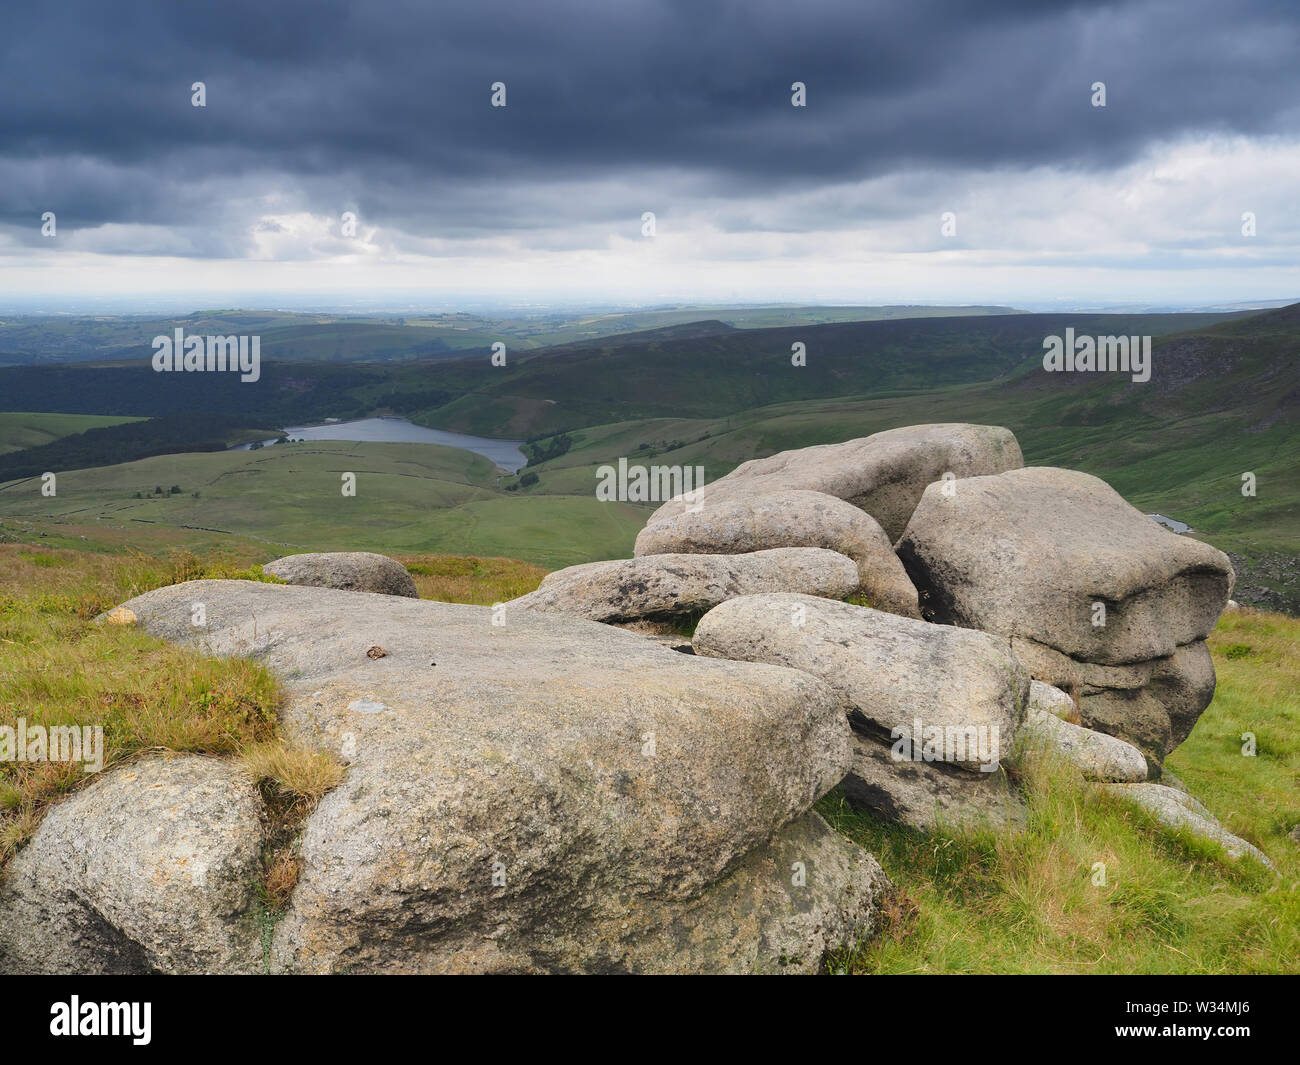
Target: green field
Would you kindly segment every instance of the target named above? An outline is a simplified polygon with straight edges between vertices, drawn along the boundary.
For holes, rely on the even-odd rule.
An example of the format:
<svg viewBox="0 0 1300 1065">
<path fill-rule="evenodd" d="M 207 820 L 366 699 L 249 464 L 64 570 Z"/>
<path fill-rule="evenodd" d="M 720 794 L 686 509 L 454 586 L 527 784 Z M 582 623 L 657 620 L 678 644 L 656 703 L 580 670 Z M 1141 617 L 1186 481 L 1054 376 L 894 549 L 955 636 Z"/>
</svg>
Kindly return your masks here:
<svg viewBox="0 0 1300 1065">
<path fill-rule="evenodd" d="M 505 492 L 518 478 L 502 477 L 488 459 L 435 445 L 322 442 L 280 445 L 257 451 L 162 456 L 116 466 L 60 473 L 56 498 L 41 497 L 37 479 L 0 484 L 0 532 L 36 529 L 96 541 L 150 543 L 166 530 L 166 542 L 207 546 L 233 537 L 299 550 L 431 551 L 516 557 L 550 567 L 630 555 L 635 537 L 653 507 L 596 501 L 597 467 L 626 455 L 634 463 L 702 466 L 711 481 L 754 455 L 867 435 L 887 428 L 933 420 L 975 421 L 1006 425 L 1016 431 L 1028 463 L 1084 469 L 1108 480 L 1138 507 L 1186 520 L 1207 541 L 1243 557 L 1294 552 L 1300 523 L 1300 440 L 1280 426 L 1257 433 L 1224 432 L 1221 420 L 1195 417 L 1152 428 L 1058 424 L 1060 405 L 1049 395 L 1030 400 L 995 386 L 975 386 L 932 393 L 783 404 L 718 419 L 654 419 L 613 424 L 575 432 L 570 452 L 531 468 L 540 479 L 533 487 Z M 1241 470 L 1256 472 L 1260 494 L 1248 499 L 1239 492 Z M 341 473 L 357 474 L 357 497 L 341 496 Z"/>
<path fill-rule="evenodd" d="M 160 456 L 114 466 L 58 474 L 56 497 L 42 497 L 38 478 L 0 484 L 0 538 L 28 538 L 46 531 L 55 543 L 116 545 L 209 547 L 224 544 L 262 543 L 266 560 L 294 550 L 373 550 L 398 553 L 445 552 L 516 557 L 551 568 L 627 554 L 646 512 L 630 505 L 599 503 L 591 491 L 568 496 L 502 491 L 498 470 L 489 460 L 466 451 L 432 444 L 320 442 L 273 445 L 260 450 Z M 344 472 L 356 475 L 356 496 L 342 495 Z"/>
<path fill-rule="evenodd" d="M 1211 543 L 1244 558 L 1295 554 L 1300 533 L 1300 440 L 1282 424 L 1256 433 L 1227 431 L 1224 418 L 1191 416 L 1157 425 L 1062 425 L 1060 398 L 1049 394 L 1028 397 L 998 386 L 970 386 L 937 392 L 781 404 L 718 419 L 646 419 L 575 431 L 570 452 L 532 468 L 540 482 L 514 493 L 503 490 L 517 478 L 502 478 L 487 459 L 436 445 L 327 442 L 281 445 L 257 451 L 162 456 L 116 466 L 60 473 L 56 499 L 41 497 L 36 479 L 0 484 L 0 531 L 22 521 L 50 532 L 55 522 L 95 539 L 111 528 L 144 544 L 166 527 L 185 543 L 208 544 L 225 536 L 258 539 L 294 549 L 362 549 L 506 555 L 552 567 L 627 555 L 651 507 L 599 502 L 594 497 L 597 467 L 626 455 L 634 463 L 702 466 L 711 481 L 753 456 L 790 448 L 850 439 L 897 426 L 932 421 L 974 421 L 1008 426 L 1018 435 L 1028 464 L 1068 466 L 1096 474 L 1114 485 L 1137 507 L 1183 519 Z M 1242 497 L 1240 475 L 1247 469 L 1257 474 L 1258 496 Z M 341 473 L 358 474 L 357 497 L 340 495 Z M 174 486 L 180 494 L 149 498 L 149 492 Z"/>
</svg>

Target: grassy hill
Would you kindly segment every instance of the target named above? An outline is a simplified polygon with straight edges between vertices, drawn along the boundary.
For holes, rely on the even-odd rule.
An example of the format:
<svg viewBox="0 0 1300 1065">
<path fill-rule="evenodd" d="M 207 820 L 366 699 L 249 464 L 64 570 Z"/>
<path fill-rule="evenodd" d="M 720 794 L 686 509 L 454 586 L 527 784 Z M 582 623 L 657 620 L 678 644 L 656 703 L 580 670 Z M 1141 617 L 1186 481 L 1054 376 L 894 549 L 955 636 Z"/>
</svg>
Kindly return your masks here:
<svg viewBox="0 0 1300 1065">
<path fill-rule="evenodd" d="M 491 368 L 481 361 L 451 360 L 437 367 L 394 370 L 394 381 L 436 383 L 456 396 L 449 402 L 413 412 L 413 419 L 429 426 L 489 436 L 531 436 L 635 418 L 683 416 L 709 418 L 787 401 L 939 389 L 994 380 L 1040 363 L 1043 337 L 1073 325 L 1078 333 L 1160 335 L 1224 321 L 1223 315 L 1007 315 L 825 324 L 715 333 L 692 337 L 630 335 L 555 347 L 519 357 L 504 368 Z M 792 344 L 804 344 L 808 364 L 792 366 Z"/>
<path fill-rule="evenodd" d="M 590 490 L 568 495 L 503 492 L 495 465 L 474 453 L 436 445 L 321 441 L 275 445 L 259 450 L 163 455 L 119 465 L 59 473 L 57 497 L 41 496 L 39 479 L 31 478 L 0 484 L 0 539 L 41 539 L 57 544 L 91 544 L 113 549 L 124 544 L 188 546 L 199 549 L 220 545 L 261 544 L 259 562 L 296 550 L 363 550 L 508 555 L 551 567 L 624 555 L 644 520 L 644 510 L 627 504 L 601 504 Z M 356 496 L 342 495 L 342 473 L 356 474 Z"/>
<path fill-rule="evenodd" d="M 306 358 L 295 345 L 275 346 L 264 331 L 261 380 L 244 384 L 233 374 L 157 374 L 151 369 L 147 343 L 115 362 L 0 367 L 0 393 L 14 409 L 109 415 L 152 416 L 188 411 L 231 414 L 294 425 L 325 417 L 347 418 L 385 408 L 432 427 L 497 437 L 520 438 L 625 419 L 678 415 L 712 417 L 781 401 L 951 386 L 995 379 L 1040 356 L 1042 336 L 1072 324 L 1081 332 L 1163 334 L 1223 321 L 1228 315 L 1021 315 L 928 318 L 800 325 L 771 329 L 736 329 L 721 321 L 704 321 L 508 354 L 506 367 L 493 367 L 486 354 L 365 363 Z M 335 345 L 339 327 L 327 323 L 312 328 L 326 347 Z M 808 365 L 791 367 L 791 344 L 806 344 Z M 202 324 L 203 330 L 238 326 L 223 319 Z"/>
<path fill-rule="evenodd" d="M 125 419 L 61 436 L 31 447 L 0 454 L 0 482 L 40 476 L 47 471 L 61 471 L 126 462 L 166 453 L 215 451 L 265 438 L 273 433 L 273 428 L 250 426 L 246 420 L 236 415 L 191 412 L 146 420 Z"/>
<path fill-rule="evenodd" d="M 459 313 L 417 315 L 300 313 L 230 309 L 171 315 L 18 315 L 0 321 L 0 366 L 133 359 L 148 354 L 153 337 L 182 327 L 187 334 L 260 335 L 263 356 L 295 362 L 385 362 L 444 356 L 465 350 L 488 351 L 497 340 L 521 351 L 617 334 L 679 326 L 708 319 L 719 320 L 731 328 L 759 328 L 794 324 L 1009 313 L 1006 307 L 806 307 L 777 305 L 764 307 L 680 307 L 584 314 L 528 311 L 516 317 Z"/>
<path fill-rule="evenodd" d="M 138 420 L 116 416 L 23 412 L 0 412 L 0 454 L 38 447 L 68 436 L 81 433 L 91 429 L 107 427 Z"/>
</svg>

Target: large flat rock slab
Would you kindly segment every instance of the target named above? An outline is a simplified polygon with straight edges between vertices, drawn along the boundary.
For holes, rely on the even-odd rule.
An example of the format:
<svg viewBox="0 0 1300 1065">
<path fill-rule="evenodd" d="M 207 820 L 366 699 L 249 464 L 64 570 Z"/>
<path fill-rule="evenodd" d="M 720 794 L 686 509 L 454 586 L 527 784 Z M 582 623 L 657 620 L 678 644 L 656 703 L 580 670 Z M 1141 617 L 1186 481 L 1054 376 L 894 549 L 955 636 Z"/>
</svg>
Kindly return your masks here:
<svg viewBox="0 0 1300 1065">
<path fill-rule="evenodd" d="M 506 615 L 535 611 L 569 615 L 612 624 L 646 621 L 663 622 L 696 617 L 727 599 L 743 595 L 788 591 L 841 599 L 855 593 L 859 586 L 858 568 L 849 557 L 821 547 L 775 548 L 737 555 L 676 553 L 576 565 L 547 575 L 538 589 L 505 604 Z"/>
<path fill-rule="evenodd" d="M 910 617 L 920 617 L 917 592 L 894 551 L 889 538 L 874 518 L 847 502 L 822 492 L 782 491 L 749 498 L 717 499 L 698 510 L 691 510 L 650 523 L 637 537 L 634 553 L 637 557 L 678 553 L 707 554 L 737 554 L 787 547 L 817 547 L 831 550 L 852 558 L 858 568 L 859 591 L 874 608 Z"/>
<path fill-rule="evenodd" d="M 273 942 L 273 967 L 283 972 L 720 971 L 735 965 L 776 966 L 761 943 L 714 938 L 715 948 L 679 946 L 667 930 L 741 868 L 766 869 L 764 850 L 842 778 L 850 763 L 849 726 L 832 690 L 806 673 L 774 666 L 693 658 L 608 626 L 568 617 L 508 610 L 501 626 L 494 610 L 341 591 L 232 581 L 199 581 L 153 591 L 126 603 L 149 632 L 223 654 L 253 654 L 283 679 L 289 694 L 284 726 L 294 739 L 332 749 L 348 766 L 345 782 L 325 796 L 302 830 L 302 876 Z M 736 890 L 766 907 L 735 928 L 798 927 L 798 910 L 786 910 L 786 892 L 752 881 Z M 856 849 L 829 863 L 844 875 L 821 888 L 821 903 L 878 875 L 870 856 Z M 864 900 L 842 925 L 864 931 L 870 923 L 871 900 Z M 205 603 L 207 626 L 190 625 L 194 602 Z M 738 911 L 711 909 L 719 929 Z"/>
<path fill-rule="evenodd" d="M 997 768 L 1002 751 L 1009 751 L 1029 700 L 1030 678 L 1010 651 L 1009 640 L 984 633 L 926 623 L 855 605 L 790 594 L 734 598 L 707 613 L 696 628 L 693 643 L 697 655 L 788 666 L 820 678 L 835 692 L 854 727 L 888 743 L 906 735 L 920 748 L 941 729 L 944 742 L 930 745 L 936 761 L 951 762 L 983 772 Z"/>
<path fill-rule="evenodd" d="M 1097 788 L 1114 797 L 1142 808 L 1159 822 L 1169 828 L 1186 830 L 1192 834 L 1219 844 L 1230 858 L 1237 860 L 1249 856 L 1276 873 L 1276 868 L 1268 857 L 1254 845 L 1227 831 L 1208 809 L 1191 795 L 1172 787 L 1155 783 L 1111 783 L 1095 785 Z"/>
<path fill-rule="evenodd" d="M 769 843 L 750 852 L 735 868 L 695 898 L 638 910 L 631 908 L 595 924 L 559 923 L 550 928 L 551 959 L 530 954 L 527 942 L 517 943 L 501 937 L 481 937 L 446 957 L 447 964 L 434 971 L 455 974 L 494 973 L 540 974 L 557 971 L 552 958 L 587 956 L 587 962 L 578 972 L 597 973 L 768 975 L 814 974 L 820 971 L 823 957 L 831 950 L 868 939 L 878 927 L 880 897 L 891 885 L 876 860 L 811 811 L 779 831 Z M 601 953 L 601 939 L 622 944 L 618 953 Z M 632 923 L 641 931 L 635 939 L 626 934 Z"/>
<path fill-rule="evenodd" d="M 1014 435 L 1004 427 L 959 423 L 934 423 L 896 428 L 846 442 L 795 449 L 741 464 L 731 473 L 696 490 L 689 504 L 679 498 L 664 504 L 652 515 L 651 523 L 685 512 L 688 506 L 708 505 L 724 498 L 749 497 L 778 491 L 803 490 L 825 493 L 847 501 L 872 516 L 880 524 L 892 543 L 901 535 L 926 486 L 947 476 L 959 478 L 998 473 L 1023 466 L 1023 457 Z"/>
</svg>

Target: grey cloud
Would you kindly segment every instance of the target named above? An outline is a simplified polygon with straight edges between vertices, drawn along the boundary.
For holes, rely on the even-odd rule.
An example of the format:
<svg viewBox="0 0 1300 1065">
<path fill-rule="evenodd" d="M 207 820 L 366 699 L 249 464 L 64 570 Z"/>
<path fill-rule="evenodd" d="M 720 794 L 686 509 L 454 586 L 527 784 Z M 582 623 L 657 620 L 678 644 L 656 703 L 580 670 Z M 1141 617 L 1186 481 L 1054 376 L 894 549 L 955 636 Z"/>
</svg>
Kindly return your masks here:
<svg viewBox="0 0 1300 1065">
<path fill-rule="evenodd" d="M 1295 74 L 1300 11 L 1285 3 L 1151 2 L 1098 4 L 1026 1 L 869 3 L 859 0 L 500 3 L 444 4 L 226 0 L 212 4 L 84 1 L 12 4 L 0 56 L 1 221 L 20 230 L 49 208 L 71 227 L 116 223 L 191 227 L 195 254 L 225 254 L 242 242 L 216 233 L 261 190 L 327 215 L 351 208 L 373 223 L 419 235 L 460 237 L 551 227 L 567 216 L 577 225 L 610 224 L 677 201 L 760 197 L 918 169 L 939 174 L 998 167 L 1109 168 L 1128 161 L 1156 140 L 1197 132 L 1293 133 L 1300 110 L 1300 81 Z M 565 193 L 601 177 L 612 187 L 596 198 Z M 489 107 L 489 84 L 507 82 L 509 107 Z M 808 108 L 789 106 L 790 83 L 807 82 Z M 1110 106 L 1090 107 L 1089 85 L 1106 81 Z M 190 107 L 190 84 L 205 81 L 208 107 Z"/>
</svg>

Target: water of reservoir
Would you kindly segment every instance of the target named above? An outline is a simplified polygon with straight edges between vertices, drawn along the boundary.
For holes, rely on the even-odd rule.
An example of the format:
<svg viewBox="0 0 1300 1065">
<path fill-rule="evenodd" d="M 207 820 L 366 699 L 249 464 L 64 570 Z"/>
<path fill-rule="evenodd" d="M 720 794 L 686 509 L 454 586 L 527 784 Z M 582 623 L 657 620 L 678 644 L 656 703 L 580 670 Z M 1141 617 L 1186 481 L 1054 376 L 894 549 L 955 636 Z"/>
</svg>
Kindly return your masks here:
<svg viewBox="0 0 1300 1065">
<path fill-rule="evenodd" d="M 391 417 L 373 417 L 344 422 L 335 422 L 318 425 L 286 427 L 284 435 L 293 440 L 331 440 L 373 442 L 411 442 L 436 444 L 468 450 L 483 456 L 512 473 L 517 472 L 527 461 L 519 447 L 522 441 L 484 438 L 422 427 L 403 418 Z M 278 437 L 272 437 L 262 443 L 273 444 Z M 236 449 L 247 450 L 252 446 L 245 444 Z"/>
<path fill-rule="evenodd" d="M 1190 526 L 1178 520 L 1159 514 L 1150 514 L 1148 516 L 1158 523 L 1178 533 L 1185 533 L 1189 531 Z"/>
</svg>

